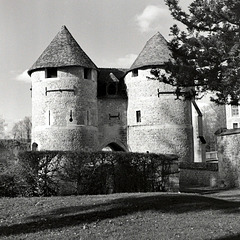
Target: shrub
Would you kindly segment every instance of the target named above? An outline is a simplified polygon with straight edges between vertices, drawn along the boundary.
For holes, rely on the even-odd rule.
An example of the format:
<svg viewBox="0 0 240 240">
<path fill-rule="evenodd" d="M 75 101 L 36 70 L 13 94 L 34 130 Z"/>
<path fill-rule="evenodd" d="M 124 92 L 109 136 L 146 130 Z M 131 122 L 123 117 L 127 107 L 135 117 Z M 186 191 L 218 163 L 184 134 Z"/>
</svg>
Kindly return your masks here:
<svg viewBox="0 0 240 240">
<path fill-rule="evenodd" d="M 17 195 L 26 196 L 45 196 L 69 194 L 103 194 L 121 192 L 135 192 L 158 191 L 165 191 L 168 184 L 169 174 L 171 174 L 171 166 L 176 163 L 177 157 L 174 155 L 148 154 L 142 153 L 109 152 L 75 152 L 53 151 L 42 151 L 40 152 L 25 152 L 20 154 L 18 164 L 13 178 L 9 177 L 13 186 L 18 189 Z"/>
</svg>

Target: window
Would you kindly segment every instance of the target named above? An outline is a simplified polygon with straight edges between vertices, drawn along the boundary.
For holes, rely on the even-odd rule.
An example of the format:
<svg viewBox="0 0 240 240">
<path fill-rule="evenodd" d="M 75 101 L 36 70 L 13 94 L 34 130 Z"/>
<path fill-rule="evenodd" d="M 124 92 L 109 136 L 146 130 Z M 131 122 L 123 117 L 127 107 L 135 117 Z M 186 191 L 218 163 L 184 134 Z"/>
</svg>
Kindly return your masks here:
<svg viewBox="0 0 240 240">
<path fill-rule="evenodd" d="M 238 123 L 233 123 L 233 129 L 234 129 L 238 128 Z"/>
<path fill-rule="evenodd" d="M 136 111 L 136 120 L 137 122 L 141 122 L 141 111 Z"/>
<path fill-rule="evenodd" d="M 72 122 L 73 122 L 73 114 L 71 109 L 70 112 L 70 116 L 69 121 Z"/>
<path fill-rule="evenodd" d="M 239 116 L 239 112 L 238 105 L 233 105 L 231 106 L 232 112 L 232 116 Z"/>
<path fill-rule="evenodd" d="M 45 71 L 45 77 L 48 78 L 57 78 L 57 68 L 47 68 Z"/>
<path fill-rule="evenodd" d="M 92 79 L 91 70 L 90 68 L 84 68 L 84 79 L 90 79 L 91 80 Z"/>
<path fill-rule="evenodd" d="M 50 127 L 51 123 L 51 113 L 49 109 L 48 116 L 48 124 Z"/>
<path fill-rule="evenodd" d="M 138 69 L 134 69 L 132 72 L 132 77 L 137 77 L 138 75 Z"/>
<path fill-rule="evenodd" d="M 87 110 L 86 115 L 86 125 L 90 125 L 90 112 L 91 111 Z"/>
</svg>

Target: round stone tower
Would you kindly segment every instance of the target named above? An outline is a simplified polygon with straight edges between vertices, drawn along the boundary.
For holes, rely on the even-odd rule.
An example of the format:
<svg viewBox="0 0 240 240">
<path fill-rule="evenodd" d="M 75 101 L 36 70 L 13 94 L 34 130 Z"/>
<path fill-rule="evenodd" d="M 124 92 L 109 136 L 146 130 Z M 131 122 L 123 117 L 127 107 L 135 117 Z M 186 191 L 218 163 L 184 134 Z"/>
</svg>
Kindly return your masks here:
<svg viewBox="0 0 240 240">
<path fill-rule="evenodd" d="M 70 150 L 74 151 L 85 150 L 95 150 L 98 144 L 97 139 L 98 130 L 97 129 L 97 68 L 91 60 L 78 44 L 64 25 L 55 37 L 28 72 L 32 80 L 32 140 L 33 148 L 40 150 Z"/>
<path fill-rule="evenodd" d="M 127 87 L 128 99 L 127 122 L 128 120 L 128 143 L 130 151 L 137 152 L 149 152 L 171 154 L 176 154 L 180 156 L 180 161 L 193 161 L 193 139 L 192 112 L 191 101 L 176 100 L 176 88 L 168 84 L 152 79 L 154 77 L 151 73 L 151 69 L 155 68 L 159 68 L 164 72 L 164 63 L 170 59 L 170 52 L 166 41 L 159 32 L 148 41 L 128 72 L 125 77 L 125 82 Z"/>
</svg>

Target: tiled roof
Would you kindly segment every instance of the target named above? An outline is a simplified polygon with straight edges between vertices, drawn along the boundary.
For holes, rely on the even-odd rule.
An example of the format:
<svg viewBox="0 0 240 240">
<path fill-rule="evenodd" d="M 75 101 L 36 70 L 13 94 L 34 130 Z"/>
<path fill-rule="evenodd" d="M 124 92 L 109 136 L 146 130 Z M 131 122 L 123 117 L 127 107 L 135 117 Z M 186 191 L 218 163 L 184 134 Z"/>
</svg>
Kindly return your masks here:
<svg viewBox="0 0 240 240">
<path fill-rule="evenodd" d="M 171 58 L 171 53 L 168 47 L 168 45 L 166 40 L 158 31 L 153 37 L 149 39 L 143 49 L 138 56 L 130 68 L 129 71 L 140 68 L 150 66 L 157 66 L 162 65 L 166 62 Z"/>
<path fill-rule="evenodd" d="M 99 82 L 103 82 L 101 83 L 106 82 L 104 83 L 109 82 L 114 82 L 114 78 L 111 76 L 113 75 L 119 80 L 124 77 L 125 73 L 127 70 L 128 69 L 114 68 L 99 68 L 98 81 Z"/>
<path fill-rule="evenodd" d="M 75 66 L 79 66 L 89 68 L 97 69 L 96 65 L 92 61 L 82 49 L 78 44 L 66 27 L 67 26 L 62 26 L 62 28 L 49 45 L 44 51 L 38 59 L 28 71 L 29 75 L 34 71 L 38 69 L 49 67 L 58 67 Z"/>
</svg>

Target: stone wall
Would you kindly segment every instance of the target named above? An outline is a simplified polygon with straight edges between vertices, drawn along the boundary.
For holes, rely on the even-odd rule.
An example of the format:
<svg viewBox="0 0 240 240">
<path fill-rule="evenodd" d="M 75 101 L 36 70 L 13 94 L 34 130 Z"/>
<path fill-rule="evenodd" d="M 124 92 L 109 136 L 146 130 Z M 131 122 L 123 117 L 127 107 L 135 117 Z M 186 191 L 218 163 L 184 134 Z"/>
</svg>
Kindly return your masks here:
<svg viewBox="0 0 240 240">
<path fill-rule="evenodd" d="M 168 94 L 158 94 L 158 92 L 172 92 L 176 91 L 173 87 L 167 84 L 161 83 L 157 80 L 149 79 L 148 76 L 151 76 L 150 69 L 138 69 L 138 77 L 133 77 L 131 72 L 128 73 L 125 78 L 125 82 L 127 86 L 128 100 L 128 108 L 127 112 L 128 120 L 128 143 L 131 151 L 136 152 L 151 152 L 169 154 L 176 154 L 180 156 L 180 161 L 193 161 L 193 138 L 192 115 L 191 105 L 190 101 L 185 101 L 175 100 L 176 96 L 172 93 Z M 141 111 L 141 122 L 136 121 L 136 111 Z"/>
<path fill-rule="evenodd" d="M 219 178 L 221 186 L 224 187 L 228 188 L 235 187 L 240 187 L 240 129 L 229 129 L 224 132 L 220 133 L 217 137 L 218 152 L 219 174 Z"/>
<path fill-rule="evenodd" d="M 219 184 L 218 163 L 202 163 L 198 162 L 200 163 L 181 163 L 180 166 L 180 178 L 179 182 L 180 186 L 180 190 L 182 190 L 191 187 L 217 187 Z"/>
<path fill-rule="evenodd" d="M 117 144 L 121 148 L 126 151 L 128 151 L 127 142 L 127 99 L 122 98 L 117 96 L 115 97 L 108 97 L 98 99 L 98 127 L 99 133 L 98 137 L 99 141 L 99 145 L 98 150 L 102 150 L 105 147 L 112 143 Z"/>
<path fill-rule="evenodd" d="M 73 150 L 77 151 L 82 150 L 96 150 L 98 145 L 97 134 L 97 126 L 98 122 L 97 109 L 97 71 L 92 69 L 92 79 L 84 79 L 83 74 L 84 70 L 80 67 L 68 67 L 64 68 L 58 68 L 58 78 L 45 78 L 45 71 L 43 70 L 36 71 L 32 73 L 32 114 L 33 130 L 32 143 L 36 142 L 38 145 L 38 150 Z"/>
</svg>

